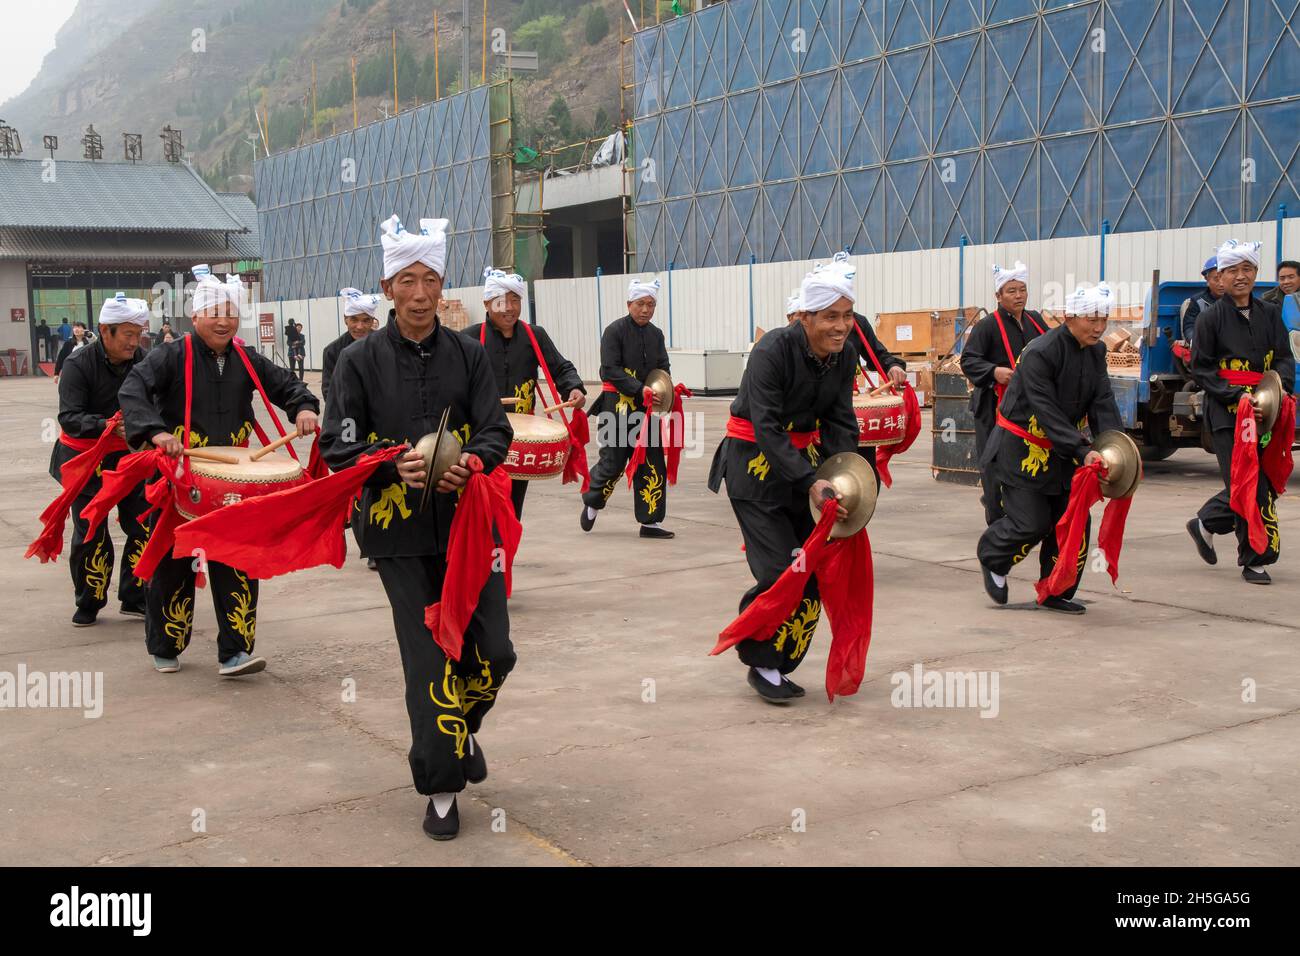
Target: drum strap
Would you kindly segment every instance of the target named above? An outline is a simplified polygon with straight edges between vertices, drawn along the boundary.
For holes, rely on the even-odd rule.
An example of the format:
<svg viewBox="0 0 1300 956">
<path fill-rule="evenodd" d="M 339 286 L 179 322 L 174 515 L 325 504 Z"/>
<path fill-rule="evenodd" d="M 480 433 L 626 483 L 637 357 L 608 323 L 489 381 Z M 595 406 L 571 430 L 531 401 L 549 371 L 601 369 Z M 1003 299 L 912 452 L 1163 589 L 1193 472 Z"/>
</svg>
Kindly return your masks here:
<svg viewBox="0 0 1300 956">
<path fill-rule="evenodd" d="M 882 380 L 882 384 L 888 380 L 887 374 L 874 350 L 870 345 L 865 335 L 855 319 L 854 322 L 854 328 L 866 351 Z"/>
<path fill-rule="evenodd" d="M 920 431 L 920 411 L 919 402 L 910 383 L 905 383 L 903 387 L 904 410 L 906 417 L 906 430 L 904 438 L 899 444 L 891 446 L 883 446 L 876 451 L 876 466 L 881 482 L 887 487 L 892 487 L 892 476 L 889 469 L 889 461 L 895 456 L 909 450 Z M 855 319 L 854 324 L 855 329 L 884 384 L 889 381 L 882 364 L 871 347 L 865 335 Z"/>
<path fill-rule="evenodd" d="M 1002 317 L 1001 309 L 999 307 L 994 314 L 1011 370 L 1015 370 L 1017 364 L 1016 357 L 1012 350 Z M 1040 335 L 1045 334 L 1043 329 L 1027 310 L 1022 313 L 1036 329 Z M 1006 385 L 996 384 L 995 389 L 999 405 L 1005 393 Z"/>
</svg>

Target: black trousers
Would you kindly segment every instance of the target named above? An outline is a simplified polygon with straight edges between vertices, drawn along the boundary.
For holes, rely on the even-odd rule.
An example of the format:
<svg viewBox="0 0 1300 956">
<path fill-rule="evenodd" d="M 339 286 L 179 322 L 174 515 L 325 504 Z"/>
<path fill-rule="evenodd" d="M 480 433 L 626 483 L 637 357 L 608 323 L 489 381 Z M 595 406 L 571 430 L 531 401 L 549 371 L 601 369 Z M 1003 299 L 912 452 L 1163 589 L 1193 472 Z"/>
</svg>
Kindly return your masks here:
<svg viewBox="0 0 1300 956">
<path fill-rule="evenodd" d="M 515 513 L 517 519 L 522 517 L 522 513 L 526 496 L 530 482 L 526 480 L 512 480 L 512 484 L 511 495 Z"/>
<path fill-rule="evenodd" d="M 88 522 L 81 518 L 81 513 L 100 488 L 96 480 L 75 499 L 72 509 L 73 531 L 69 556 L 69 567 L 74 587 L 74 601 L 79 609 L 99 611 L 107 605 L 115 560 L 115 550 L 109 531 L 108 519 L 101 523 L 94 537 L 86 539 Z M 123 606 L 139 608 L 145 603 L 145 584 L 133 575 L 133 570 L 147 543 L 148 527 L 140 518 L 149 507 L 141 484 L 117 505 L 118 521 L 126 536 L 119 572 L 118 598 Z"/>
<path fill-rule="evenodd" d="M 996 468 L 993 464 L 981 468 L 982 502 L 984 509 L 987 526 L 991 526 L 1003 516 L 1002 495 L 1000 483 L 995 474 Z M 976 462 L 980 461 L 993 427 L 996 427 L 993 421 L 975 417 L 975 434 Z"/>
<path fill-rule="evenodd" d="M 1016 564 L 1026 558 L 1034 546 L 1040 544 L 1040 578 L 1050 574 L 1057 561 L 1056 525 L 1068 505 L 1068 493 L 1049 495 L 1007 484 L 1001 486 L 1001 498 L 1006 512 L 988 527 L 979 540 L 977 554 L 981 563 L 996 574 L 1007 575 Z M 1082 573 L 1089 552 L 1090 518 L 1077 559 L 1077 570 Z M 1076 593 L 1080 581 L 1077 577 L 1075 585 L 1059 596 L 1068 600 Z"/>
<path fill-rule="evenodd" d="M 1230 508 L 1230 490 L 1231 464 L 1234 428 L 1213 430 L 1212 439 L 1225 488 L 1206 501 L 1198 513 L 1198 518 L 1212 534 L 1227 534 L 1235 532 L 1238 543 L 1238 566 L 1261 567 L 1277 562 L 1280 552 L 1280 531 L 1276 507 L 1277 497 L 1261 467 L 1255 496 L 1267 536 L 1267 544 L 1264 553 L 1254 552 L 1249 543 L 1247 523 Z"/>
<path fill-rule="evenodd" d="M 146 644 L 149 654 L 174 659 L 189 646 L 192 632 L 197 570 L 194 557 L 178 557 L 173 554 L 161 561 L 146 589 Z M 215 562 L 206 562 L 207 587 L 211 592 L 218 624 L 218 658 L 223 664 L 241 652 L 253 653 L 255 639 L 258 581 L 229 566 Z"/>
<path fill-rule="evenodd" d="M 290 366 L 290 370 L 299 380 L 303 380 L 305 372 L 304 368 L 305 360 L 305 352 L 291 351 L 289 356 Z"/>
<path fill-rule="evenodd" d="M 773 586 L 782 573 L 791 565 L 796 549 L 800 549 L 815 526 L 806 496 L 794 491 L 789 501 L 761 501 L 730 499 L 742 533 L 747 561 L 756 583 L 741 598 L 738 609 L 742 612 L 761 594 Z M 769 640 L 745 640 L 735 646 L 740 659 L 747 666 L 777 669 L 783 675 L 793 672 L 806 656 L 821 613 L 821 607 L 816 577 L 811 575 L 800 604 Z"/>
<path fill-rule="evenodd" d="M 517 659 L 510 640 L 504 574 L 491 573 L 466 631 L 460 662 L 451 661 L 437 645 L 424 621 L 425 607 L 439 600 L 446 568 L 441 555 L 412 557 L 376 557 L 379 574 L 391 606 L 405 678 L 406 700 L 412 739 L 409 760 L 415 789 L 422 794 L 458 792 L 466 788 L 463 761 L 468 752 L 468 736 L 477 732 Z"/>
<path fill-rule="evenodd" d="M 666 516 L 667 483 L 664 450 L 657 440 L 646 448 L 646 460 L 633 475 L 634 513 L 637 521 L 642 524 L 650 524 L 662 521 Z M 585 504 L 597 510 L 603 509 L 619 483 L 625 481 L 624 471 L 634 451 L 634 446 L 605 445 L 601 447 L 596 465 L 591 469 L 589 490 L 582 496 Z M 658 421 L 652 421 L 650 427 L 658 428 Z"/>
</svg>

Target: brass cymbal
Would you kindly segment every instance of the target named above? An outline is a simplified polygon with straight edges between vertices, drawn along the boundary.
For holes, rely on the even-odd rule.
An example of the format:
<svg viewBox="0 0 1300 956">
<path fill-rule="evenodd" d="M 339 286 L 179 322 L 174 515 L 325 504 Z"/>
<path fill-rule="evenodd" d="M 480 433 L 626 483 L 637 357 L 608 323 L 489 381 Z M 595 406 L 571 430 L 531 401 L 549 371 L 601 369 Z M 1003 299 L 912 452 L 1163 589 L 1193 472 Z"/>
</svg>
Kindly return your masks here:
<svg viewBox="0 0 1300 956">
<path fill-rule="evenodd" d="M 1101 433 L 1093 443 L 1092 449 L 1101 455 L 1106 465 L 1107 474 L 1100 482 L 1102 494 L 1108 498 L 1128 498 L 1135 491 L 1143 476 L 1140 452 L 1134 440 L 1123 431 L 1109 430 Z"/>
<path fill-rule="evenodd" d="M 1261 381 L 1254 389 L 1252 396 L 1252 403 L 1260 410 L 1262 419 L 1262 429 L 1265 433 L 1271 430 L 1277 419 L 1285 392 L 1280 377 L 1276 371 L 1271 370 L 1263 372 Z"/>
<path fill-rule="evenodd" d="M 442 475 L 459 461 L 461 450 L 460 437 L 454 432 L 447 429 L 449 409 L 443 411 L 437 431 L 425 435 L 415 443 L 414 450 L 423 456 L 426 475 L 425 486 L 421 497 L 420 506 L 421 513 L 427 512 L 435 486 Z"/>
<path fill-rule="evenodd" d="M 649 372 L 644 381 L 645 386 L 651 389 L 654 393 L 653 412 L 657 414 L 667 414 L 671 412 L 673 403 L 674 387 L 669 373 L 661 369 L 654 369 Z"/>
<path fill-rule="evenodd" d="M 849 513 L 848 518 L 836 521 L 829 537 L 836 538 L 849 537 L 861 530 L 867 525 L 874 513 L 878 494 L 878 484 L 874 473 L 867 461 L 855 452 L 838 453 L 823 462 L 816 472 L 816 479 L 829 481 L 836 491 L 843 496 L 841 504 Z M 820 509 L 810 501 L 809 506 L 814 519 L 821 519 Z"/>
</svg>

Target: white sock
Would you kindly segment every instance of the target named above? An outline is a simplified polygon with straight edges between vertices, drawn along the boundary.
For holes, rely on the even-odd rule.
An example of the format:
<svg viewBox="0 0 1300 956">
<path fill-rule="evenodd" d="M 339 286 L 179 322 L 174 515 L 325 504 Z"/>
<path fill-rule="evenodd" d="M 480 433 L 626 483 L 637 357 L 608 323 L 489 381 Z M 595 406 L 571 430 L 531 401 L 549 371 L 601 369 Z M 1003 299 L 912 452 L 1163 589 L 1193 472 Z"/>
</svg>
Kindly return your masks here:
<svg viewBox="0 0 1300 956">
<path fill-rule="evenodd" d="M 775 686 L 780 686 L 783 677 L 777 669 L 756 667 L 755 670 L 766 680 L 771 684 Z"/>
<path fill-rule="evenodd" d="M 474 737 L 471 733 L 468 738 L 469 744 L 469 754 L 473 756 L 475 749 L 475 742 Z"/>
<path fill-rule="evenodd" d="M 662 524 L 659 522 L 655 522 L 644 525 L 646 527 L 658 529 L 662 528 Z"/>
<path fill-rule="evenodd" d="M 455 801 L 456 793 L 438 793 L 432 795 L 432 800 L 435 812 L 439 818 L 445 818 L 449 812 Z"/>
<path fill-rule="evenodd" d="M 1206 544 L 1213 547 L 1212 533 L 1207 529 L 1203 522 L 1198 519 L 1198 527 L 1200 535 Z"/>
<path fill-rule="evenodd" d="M 997 587 L 1001 588 L 1006 586 L 1007 579 L 1006 576 L 990 572 L 991 578 Z"/>
<path fill-rule="evenodd" d="M 597 516 L 597 510 L 587 505 L 586 510 L 586 517 L 588 521 L 594 520 Z"/>
</svg>

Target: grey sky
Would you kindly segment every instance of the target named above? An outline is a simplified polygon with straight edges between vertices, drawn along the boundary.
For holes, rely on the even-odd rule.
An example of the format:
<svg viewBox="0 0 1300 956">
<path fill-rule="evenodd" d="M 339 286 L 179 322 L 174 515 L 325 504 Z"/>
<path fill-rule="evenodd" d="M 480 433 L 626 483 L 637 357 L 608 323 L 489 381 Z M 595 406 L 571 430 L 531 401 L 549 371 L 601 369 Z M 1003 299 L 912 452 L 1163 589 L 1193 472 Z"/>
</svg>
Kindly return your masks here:
<svg viewBox="0 0 1300 956">
<path fill-rule="evenodd" d="M 53 48 L 55 33 L 68 19 L 76 5 L 76 0 L 40 0 L 34 3 L 27 0 L 0 0 L 0 20 L 3 24 L 5 39 L 3 65 L 0 69 L 0 104 L 22 92 L 35 77 L 45 55 Z"/>
</svg>

